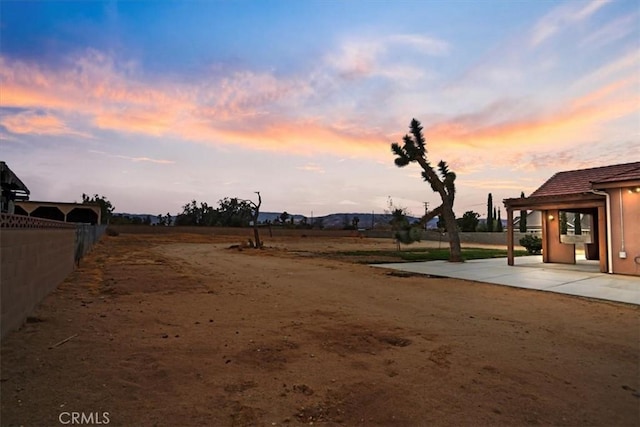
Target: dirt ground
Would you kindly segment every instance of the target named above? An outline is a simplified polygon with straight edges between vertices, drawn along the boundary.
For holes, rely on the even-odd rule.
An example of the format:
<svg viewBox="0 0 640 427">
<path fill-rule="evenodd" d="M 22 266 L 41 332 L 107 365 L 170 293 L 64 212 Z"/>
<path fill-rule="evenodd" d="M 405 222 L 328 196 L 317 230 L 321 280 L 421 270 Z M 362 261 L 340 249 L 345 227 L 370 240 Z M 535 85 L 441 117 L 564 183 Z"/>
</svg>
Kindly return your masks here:
<svg viewBox="0 0 640 427">
<path fill-rule="evenodd" d="M 426 425 L 559 425 L 636 426 L 640 424 L 640 314 L 639 307 L 460 280 L 416 276 L 400 277 L 385 270 L 330 257 L 325 253 L 356 248 L 394 247 L 391 241 L 351 238 L 332 239 L 299 237 L 267 239 L 265 250 L 228 249 L 239 238 L 198 235 L 123 235 L 105 238 L 66 281 L 40 305 L 24 327 L 3 339 L 1 351 L 1 424 L 33 426 L 70 424 L 74 411 L 95 424 L 162 426 L 326 425 L 330 426 L 375 425 L 415 426 Z"/>
</svg>

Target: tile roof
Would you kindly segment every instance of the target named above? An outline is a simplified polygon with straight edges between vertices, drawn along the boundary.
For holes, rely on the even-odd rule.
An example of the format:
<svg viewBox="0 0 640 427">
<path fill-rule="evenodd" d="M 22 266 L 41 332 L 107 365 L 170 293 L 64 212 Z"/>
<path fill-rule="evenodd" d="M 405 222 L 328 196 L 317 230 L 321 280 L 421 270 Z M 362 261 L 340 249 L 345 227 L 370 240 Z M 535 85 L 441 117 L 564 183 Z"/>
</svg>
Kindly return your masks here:
<svg viewBox="0 0 640 427">
<path fill-rule="evenodd" d="M 640 179 L 640 162 L 635 162 L 623 164 L 561 172 L 555 174 L 540 187 L 532 193 L 530 197 L 551 196 L 586 193 L 593 189 L 592 183 L 607 183 L 630 180 Z"/>
<path fill-rule="evenodd" d="M 636 166 L 620 173 L 609 176 L 605 178 L 599 179 L 594 181 L 595 184 L 602 183 L 608 183 L 626 181 L 636 180 L 640 180 L 640 162 L 628 164 L 628 165 L 635 165 Z"/>
</svg>

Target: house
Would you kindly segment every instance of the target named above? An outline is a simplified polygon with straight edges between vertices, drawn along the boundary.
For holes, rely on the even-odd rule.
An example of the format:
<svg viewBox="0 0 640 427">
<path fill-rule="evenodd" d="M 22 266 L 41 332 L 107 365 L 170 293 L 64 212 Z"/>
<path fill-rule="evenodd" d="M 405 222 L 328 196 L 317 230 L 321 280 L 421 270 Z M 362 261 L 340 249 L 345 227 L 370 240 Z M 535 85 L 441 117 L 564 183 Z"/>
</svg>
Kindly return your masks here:
<svg viewBox="0 0 640 427">
<path fill-rule="evenodd" d="M 78 223 L 85 223 L 93 225 L 97 225 L 101 223 L 101 211 L 99 206 L 95 204 L 85 204 L 61 202 L 39 201 L 15 201 L 15 214 L 38 218 L 65 222 Z"/>
<path fill-rule="evenodd" d="M 1 191 L 0 208 L 0 213 L 66 222 L 77 223 L 86 223 L 94 225 L 101 223 L 101 208 L 96 204 L 84 204 L 60 202 L 34 201 L 29 200 L 30 192 L 24 183 L 18 177 L 7 165 L 4 161 L 0 161 L 0 187 Z"/>
<path fill-rule="evenodd" d="M 514 213 L 523 210 L 540 211 L 541 233 L 543 244 L 543 262 L 575 264 L 576 245 L 584 245 L 587 259 L 599 260 L 600 271 L 619 274 L 640 275 L 640 162 L 629 163 L 562 172 L 556 173 L 533 193 L 529 197 L 505 199 L 504 203 L 507 210 L 508 265 L 514 265 L 513 249 L 514 245 Z M 582 222 L 588 221 L 590 233 L 578 234 L 569 232 L 570 227 L 563 225 L 560 219 L 569 216 L 564 214 L 579 214 Z"/>
<path fill-rule="evenodd" d="M 26 186 L 18 177 L 7 165 L 4 161 L 0 161 L 0 188 L 1 192 L 0 203 L 0 213 L 5 213 L 14 214 L 15 201 L 28 200 L 30 192 Z"/>
</svg>

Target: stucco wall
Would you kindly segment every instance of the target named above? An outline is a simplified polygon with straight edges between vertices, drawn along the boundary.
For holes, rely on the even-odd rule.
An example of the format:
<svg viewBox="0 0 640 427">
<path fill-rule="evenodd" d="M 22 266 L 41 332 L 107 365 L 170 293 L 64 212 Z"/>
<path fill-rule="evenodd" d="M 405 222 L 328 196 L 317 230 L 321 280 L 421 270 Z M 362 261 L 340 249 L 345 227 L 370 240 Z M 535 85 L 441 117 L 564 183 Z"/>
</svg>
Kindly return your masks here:
<svg viewBox="0 0 640 427">
<path fill-rule="evenodd" d="M 74 268 L 74 260 L 76 229 L 70 229 L 1 229 L 0 234 L 0 249 L 1 253 L 0 278 L 1 290 L 0 297 L 1 315 L 0 322 L 2 338 L 10 331 L 19 327 L 40 301 L 61 283 Z"/>
<path fill-rule="evenodd" d="M 543 231 L 543 262 L 556 263 L 575 264 L 575 244 L 562 243 L 560 240 L 560 214 L 559 210 L 550 210 L 546 211 L 542 211 Z"/>
<path fill-rule="evenodd" d="M 640 275 L 640 193 L 634 192 L 629 192 L 628 189 L 609 189 L 611 208 L 611 229 L 612 259 L 613 273 L 619 274 Z M 621 252 L 626 252 L 626 258 L 621 257 Z"/>
</svg>

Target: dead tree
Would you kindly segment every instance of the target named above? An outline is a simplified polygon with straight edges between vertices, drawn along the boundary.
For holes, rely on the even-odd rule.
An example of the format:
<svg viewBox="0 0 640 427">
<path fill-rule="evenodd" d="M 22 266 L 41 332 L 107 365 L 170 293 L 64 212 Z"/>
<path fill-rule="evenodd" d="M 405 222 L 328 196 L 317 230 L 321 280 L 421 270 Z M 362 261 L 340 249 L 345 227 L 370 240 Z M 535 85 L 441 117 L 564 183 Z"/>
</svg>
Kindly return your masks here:
<svg viewBox="0 0 640 427">
<path fill-rule="evenodd" d="M 263 243 L 260 239 L 258 227 L 259 210 L 262 202 L 260 192 L 258 191 L 254 193 L 256 193 L 258 197 L 258 204 L 250 200 L 245 201 L 250 204 L 253 210 L 252 215 L 253 226 L 254 236 L 255 241 L 254 246 L 256 248 L 263 248 Z"/>
</svg>

